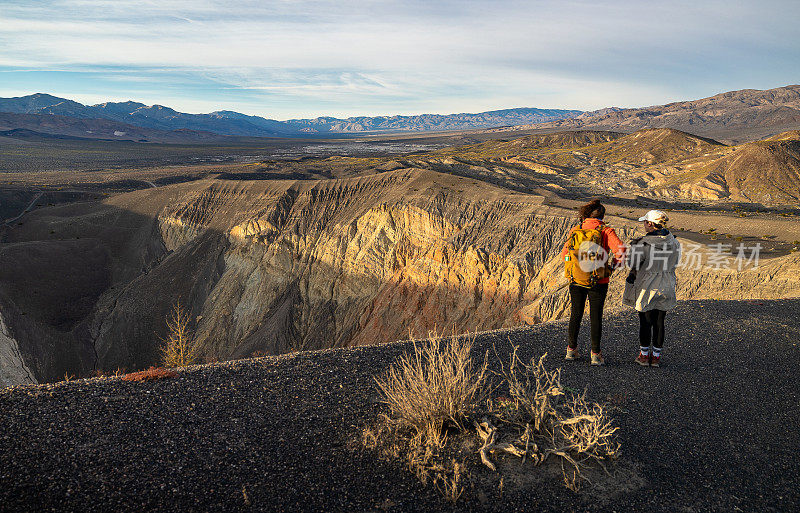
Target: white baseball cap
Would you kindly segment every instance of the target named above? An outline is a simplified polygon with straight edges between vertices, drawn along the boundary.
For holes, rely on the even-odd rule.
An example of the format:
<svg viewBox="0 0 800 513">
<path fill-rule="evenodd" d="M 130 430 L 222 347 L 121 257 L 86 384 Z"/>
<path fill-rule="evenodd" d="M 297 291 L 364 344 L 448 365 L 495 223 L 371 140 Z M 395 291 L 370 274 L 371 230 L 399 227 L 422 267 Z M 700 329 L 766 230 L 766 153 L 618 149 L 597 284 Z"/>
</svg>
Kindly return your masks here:
<svg viewBox="0 0 800 513">
<path fill-rule="evenodd" d="M 637 219 L 640 221 L 648 221 L 652 223 L 664 225 L 668 221 L 668 217 L 663 211 L 657 210 L 649 210 L 646 215 Z"/>
</svg>

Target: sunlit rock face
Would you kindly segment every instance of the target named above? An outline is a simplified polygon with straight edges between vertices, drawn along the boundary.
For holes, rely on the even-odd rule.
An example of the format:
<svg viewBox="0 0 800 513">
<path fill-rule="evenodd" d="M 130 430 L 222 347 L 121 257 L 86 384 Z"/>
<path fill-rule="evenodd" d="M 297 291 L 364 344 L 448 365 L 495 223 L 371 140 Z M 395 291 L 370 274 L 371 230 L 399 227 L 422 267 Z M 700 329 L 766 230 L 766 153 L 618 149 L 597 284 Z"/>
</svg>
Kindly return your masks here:
<svg viewBox="0 0 800 513">
<path fill-rule="evenodd" d="M 353 180 L 287 186 L 286 190 L 274 190 L 255 201 L 234 191 L 207 191 L 191 203 L 171 207 L 159 220 L 166 247 L 175 250 L 195 239 L 202 230 L 215 230 L 224 241 L 223 273 L 198 309 L 197 336 L 208 356 L 231 357 L 263 352 L 381 343 L 411 336 L 424 336 L 431 330 L 459 332 L 498 328 L 550 318 L 555 312 L 547 306 L 532 312 L 531 306 L 554 281 L 538 275 L 557 254 L 571 222 L 568 212 L 544 208 L 539 198 L 519 194 L 516 200 L 489 186 L 477 186 L 469 180 L 416 170 L 406 170 Z M 213 204 L 222 211 L 229 211 L 228 201 L 259 205 L 253 210 L 238 209 L 237 220 L 218 226 L 202 205 Z"/>
<path fill-rule="evenodd" d="M 513 192 L 472 179 L 423 169 L 407 168 L 358 177 L 333 180 L 251 180 L 209 179 L 117 195 L 100 202 L 57 207 L 30 214 L 24 226 L 9 231 L 0 292 L 0 311 L 5 317 L 0 344 L 0 373 L 8 382 L 53 381 L 67 374 L 87 375 L 97 370 L 138 369 L 158 363 L 169 314 L 176 304 L 189 312 L 202 360 L 226 359 L 299 350 L 384 343 L 431 333 L 459 333 L 532 324 L 562 317 L 569 311 L 567 285 L 559 252 L 574 221 L 574 211 L 544 205 L 542 196 Z M 771 260 L 755 270 L 685 270 L 679 274 L 679 298 L 784 297 L 797 294 L 800 258 L 792 254 Z M 625 272 L 615 273 L 606 307 L 619 308 Z M 607 219 L 624 241 L 634 235 L 631 222 L 611 216 Z M 40 282 L 43 293 L 23 295 L 24 288 Z"/>
</svg>

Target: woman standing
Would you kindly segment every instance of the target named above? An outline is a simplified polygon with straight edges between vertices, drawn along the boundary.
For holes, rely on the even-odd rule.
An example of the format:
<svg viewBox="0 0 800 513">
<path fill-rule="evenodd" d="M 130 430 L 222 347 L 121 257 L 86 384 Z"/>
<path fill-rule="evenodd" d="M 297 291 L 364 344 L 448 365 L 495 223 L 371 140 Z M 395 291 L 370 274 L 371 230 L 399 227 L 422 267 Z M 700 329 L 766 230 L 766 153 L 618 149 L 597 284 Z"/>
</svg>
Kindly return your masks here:
<svg viewBox="0 0 800 513">
<path fill-rule="evenodd" d="M 569 290 L 571 303 L 571 311 L 568 334 L 567 360 L 576 360 L 580 357 L 577 345 L 579 328 L 583 315 L 587 298 L 590 306 L 591 338 L 591 365 L 605 365 L 601 350 L 602 316 L 608 288 L 609 278 L 615 262 L 622 259 L 625 247 L 613 229 L 604 224 L 605 207 L 597 199 L 579 208 L 579 218 L 580 224 L 572 229 L 562 252 L 562 256 L 565 260 L 565 274 L 570 280 Z"/>
<path fill-rule="evenodd" d="M 623 296 L 623 304 L 634 308 L 639 312 L 640 328 L 640 351 L 635 360 L 639 365 L 646 366 L 659 367 L 665 335 L 665 318 L 666 312 L 676 307 L 676 279 L 675 270 L 680 260 L 681 248 L 680 243 L 666 228 L 667 216 L 663 211 L 652 210 L 638 220 L 643 222 L 646 235 L 631 242 L 627 262 L 631 269 Z"/>
</svg>

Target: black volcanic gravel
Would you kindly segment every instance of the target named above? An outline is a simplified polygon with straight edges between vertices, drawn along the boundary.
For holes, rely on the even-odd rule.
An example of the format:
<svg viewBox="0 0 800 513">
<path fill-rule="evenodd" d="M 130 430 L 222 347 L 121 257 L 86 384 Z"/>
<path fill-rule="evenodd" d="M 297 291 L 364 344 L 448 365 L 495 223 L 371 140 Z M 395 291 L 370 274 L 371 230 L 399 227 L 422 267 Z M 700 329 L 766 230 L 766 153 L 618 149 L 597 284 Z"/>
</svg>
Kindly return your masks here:
<svg viewBox="0 0 800 513">
<path fill-rule="evenodd" d="M 589 367 L 588 361 L 563 362 L 565 322 L 479 334 L 475 349 L 481 352 L 493 346 L 504 356 L 512 342 L 519 345 L 523 359 L 549 352 L 549 367 L 563 366 L 562 382 L 596 400 L 612 399 L 617 406 L 614 416 L 623 450 L 621 465 L 635 470 L 640 486 L 621 484 L 601 501 L 591 485 L 572 493 L 556 481 L 480 501 L 472 494 L 453 508 L 432 486 L 424 487 L 400 464 L 381 461 L 353 441 L 382 412 L 373 379 L 410 345 L 405 343 L 345 350 L 329 350 L 192 367 L 175 378 L 142 384 L 108 378 L 0 390 L 0 511 L 436 511 L 440 510 L 555 511 L 797 511 L 800 507 L 800 404 L 798 400 L 800 384 L 800 300 L 769 301 L 688 301 L 669 314 L 663 367 L 642 368 L 632 362 L 638 348 L 638 321 L 633 311 L 607 315 L 604 333 L 605 368 Z M 581 335 L 585 349 L 588 317 Z"/>
</svg>

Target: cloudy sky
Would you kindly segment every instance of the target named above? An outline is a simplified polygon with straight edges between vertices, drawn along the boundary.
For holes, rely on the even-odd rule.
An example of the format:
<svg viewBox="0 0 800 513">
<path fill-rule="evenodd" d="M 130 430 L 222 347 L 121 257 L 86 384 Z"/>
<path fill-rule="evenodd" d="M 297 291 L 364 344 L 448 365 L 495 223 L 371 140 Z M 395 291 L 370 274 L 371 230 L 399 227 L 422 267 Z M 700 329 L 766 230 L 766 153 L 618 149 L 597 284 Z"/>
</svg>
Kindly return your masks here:
<svg viewBox="0 0 800 513">
<path fill-rule="evenodd" d="M 131 100 L 162 104 L 191 113 L 226 109 L 280 119 L 297 117 L 469 112 L 524 106 L 589 110 L 609 106 L 634 107 L 703 97 L 724 91 L 748 88 L 766 89 L 800 82 L 800 1 L 789 1 L 547 0 L 407 0 L 403 1 L 343 0 L 157 0 L 153 1 L 93 0 L 0 0 L 0 97 L 46 92 L 88 103 Z"/>
</svg>

